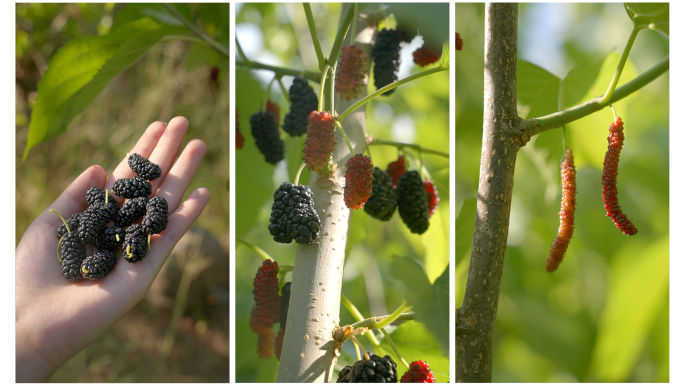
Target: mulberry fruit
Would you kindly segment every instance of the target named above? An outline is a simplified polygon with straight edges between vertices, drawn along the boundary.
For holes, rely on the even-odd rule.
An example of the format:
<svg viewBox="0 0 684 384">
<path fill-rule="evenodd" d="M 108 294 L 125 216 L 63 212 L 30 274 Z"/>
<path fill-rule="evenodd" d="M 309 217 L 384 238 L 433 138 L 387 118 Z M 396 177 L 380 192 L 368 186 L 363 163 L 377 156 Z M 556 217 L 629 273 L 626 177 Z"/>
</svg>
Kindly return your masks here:
<svg viewBox="0 0 684 384">
<path fill-rule="evenodd" d="M 336 78 L 335 87 L 340 97 L 346 100 L 350 100 L 355 98 L 362 92 L 362 88 L 364 84 L 364 79 L 367 72 L 367 63 L 368 59 L 366 54 L 359 46 L 353 45 L 343 47 L 340 58 Z"/>
<path fill-rule="evenodd" d="M 402 43 L 402 35 L 396 30 L 392 30 L 384 29 L 378 33 L 377 39 L 373 50 L 372 55 L 374 62 L 374 83 L 376 88 L 379 89 L 397 81 L 397 74 L 400 64 L 400 51 Z M 383 93 L 383 96 L 387 96 L 393 93 L 395 89 Z"/>
<path fill-rule="evenodd" d="M 94 187 L 91 187 L 86 193 L 86 199 L 88 206 L 92 206 L 95 202 L 99 202 L 104 203 L 106 198 L 106 193 L 102 189 Z"/>
<path fill-rule="evenodd" d="M 635 226 L 622 211 L 618 201 L 617 179 L 619 158 L 624 141 L 624 132 L 623 123 L 620 117 L 616 117 L 615 121 L 610 126 L 610 133 L 608 139 L 609 145 L 604 160 L 602 177 L 604 206 L 608 215 L 612 219 L 615 225 L 619 229 L 626 235 L 635 235 L 638 231 Z"/>
<path fill-rule="evenodd" d="M 284 332 L 285 330 L 281 327 L 278 332 L 275 339 L 275 352 L 276 358 L 280 361 L 284 337 Z"/>
<path fill-rule="evenodd" d="M 320 230 L 320 219 L 314 207 L 312 193 L 309 187 L 304 185 L 295 185 L 286 181 L 275 191 L 273 196 L 274 200 L 270 220 L 269 231 L 276 242 L 285 243 L 289 243 L 293 240 L 300 244 L 310 244 L 318 238 Z"/>
<path fill-rule="evenodd" d="M 125 229 L 121 227 L 115 225 L 106 227 L 101 233 L 96 240 L 96 246 L 98 250 L 103 251 L 111 251 L 115 248 L 122 243 L 125 237 Z"/>
<path fill-rule="evenodd" d="M 355 362 L 351 368 L 347 367 L 340 372 L 337 382 L 348 382 L 352 383 L 356 382 L 371 383 L 396 383 L 398 378 L 396 368 L 396 364 L 390 356 L 381 357 L 369 352 L 370 359 L 366 361 L 365 357 L 361 360 Z"/>
<path fill-rule="evenodd" d="M 405 383 L 435 383 L 436 381 L 434 375 L 430 370 L 429 365 L 425 362 L 421 360 L 412 362 L 409 366 L 409 369 L 401 378 L 400 382 Z"/>
<path fill-rule="evenodd" d="M 456 33 L 456 50 L 461 51 L 463 47 L 464 42 L 463 41 L 461 38 L 459 33 Z"/>
<path fill-rule="evenodd" d="M 382 221 L 387 221 L 392 217 L 397 205 L 395 190 L 393 187 L 392 177 L 387 172 L 383 171 L 376 166 L 373 170 L 372 193 L 370 197 L 364 206 L 365 212 L 371 216 Z"/>
<path fill-rule="evenodd" d="M 259 357 L 264 359 L 269 357 L 273 354 L 274 350 L 274 333 L 272 328 L 268 328 L 266 332 L 258 333 L 258 346 L 257 350 Z"/>
<path fill-rule="evenodd" d="M 253 114 L 250 118 L 251 131 L 258 149 L 265 156 L 265 161 L 271 164 L 275 164 L 284 159 L 284 143 L 280 136 L 278 126 L 274 116 L 270 111 L 262 112 L 261 111 Z"/>
<path fill-rule="evenodd" d="M 279 272 L 278 263 L 269 259 L 264 261 L 262 265 L 258 270 L 254 280 L 254 286 L 253 293 L 256 305 L 254 312 L 254 322 L 264 328 L 269 328 L 280 320 L 280 297 L 278 294 L 278 270 Z"/>
<path fill-rule="evenodd" d="M 405 160 L 403 156 L 399 156 L 397 160 L 388 164 L 387 173 L 392 177 L 393 183 L 393 187 L 397 188 L 396 187 L 397 182 L 404 173 L 406 169 Z"/>
<path fill-rule="evenodd" d="M 286 329 L 287 318 L 289 307 L 290 298 L 291 290 L 291 282 L 286 282 L 283 286 L 281 290 L 281 294 L 280 317 L 280 325 L 281 329 Z"/>
<path fill-rule="evenodd" d="M 73 282 L 82 279 L 80 268 L 83 261 L 86 257 L 86 251 L 85 244 L 80 239 L 76 231 L 72 231 L 63 237 L 60 244 L 62 261 L 61 268 L 63 274 L 66 279 Z"/>
<path fill-rule="evenodd" d="M 574 158 L 571 149 L 567 148 L 561 164 L 562 194 L 561 209 L 559 213 L 560 219 L 558 234 L 553 243 L 546 263 L 546 270 L 553 273 L 559 266 L 563 259 L 574 231 L 575 200 L 576 194 L 576 172 L 574 164 Z"/>
<path fill-rule="evenodd" d="M 101 250 L 100 251 L 89 256 L 84 259 L 81 265 L 81 273 L 83 277 L 92 280 L 99 280 L 107 274 L 114 268 L 116 261 L 116 256 L 111 250 Z"/>
<path fill-rule="evenodd" d="M 144 232 L 141 224 L 134 224 L 126 229 L 125 238 L 123 243 L 122 252 L 125 260 L 130 263 L 135 263 L 141 260 L 145 257 L 148 248 L 147 237 Z"/>
<path fill-rule="evenodd" d="M 147 235 L 157 234 L 164 230 L 168 222 L 168 202 L 162 197 L 156 196 L 151 198 L 147 204 L 146 210 L 146 214 L 142 221 L 143 230 Z"/>
<path fill-rule="evenodd" d="M 440 60 L 442 52 L 438 50 L 431 50 L 424 45 L 417 50 L 413 52 L 414 63 L 423 67 L 436 62 Z"/>
<path fill-rule="evenodd" d="M 400 178 L 397 184 L 396 192 L 397 196 L 397 203 L 400 216 L 412 233 L 422 234 L 429 228 L 429 210 L 427 193 L 424 184 L 418 171 L 406 171 Z"/>
<path fill-rule="evenodd" d="M 270 101 L 271 100 L 268 100 L 266 106 L 266 110 L 270 112 L 274 115 L 277 126 L 280 127 L 280 108 L 278 104 Z"/>
<path fill-rule="evenodd" d="M 151 183 L 137 176 L 130 178 L 116 180 L 112 188 L 115 194 L 123 198 L 127 199 L 139 197 L 148 197 L 151 193 Z"/>
<path fill-rule="evenodd" d="M 307 132 L 303 152 L 303 158 L 308 168 L 313 171 L 318 171 L 326 166 L 335 148 L 335 133 L 334 118 L 327 112 L 322 112 L 312 111 L 308 118 Z"/>
<path fill-rule="evenodd" d="M 218 82 L 219 69 L 217 66 L 213 66 L 211 69 L 210 74 L 210 79 L 214 82 Z"/>
<path fill-rule="evenodd" d="M 66 220 L 67 225 L 68 225 L 70 230 L 75 231 L 77 231 L 79 227 L 80 222 L 79 219 L 82 215 L 84 213 L 74 213 L 70 218 Z M 64 223 L 60 225 L 60 226 L 57 230 L 57 237 L 61 239 L 64 235 L 68 233 L 67 227 L 66 227 Z"/>
<path fill-rule="evenodd" d="M 94 244 L 107 223 L 113 219 L 119 209 L 118 204 L 113 198 L 107 203 L 96 202 L 80 215 L 79 221 L 78 234 L 82 242 L 88 244 Z"/>
<path fill-rule="evenodd" d="M 152 163 L 147 159 L 135 153 L 129 156 L 128 161 L 129 166 L 134 172 L 137 176 L 145 180 L 151 181 L 156 179 L 160 177 L 162 173 L 160 167 L 156 164 Z"/>
<path fill-rule="evenodd" d="M 149 199 L 146 197 L 137 197 L 139 198 L 128 199 L 114 217 L 114 225 L 122 227 L 127 227 L 145 215 L 146 209 Z"/>
<path fill-rule="evenodd" d="M 306 79 L 295 77 L 289 91 L 289 95 L 291 103 L 290 111 L 285 116 L 283 124 L 283 130 L 292 136 L 300 136 L 306 133 L 307 122 L 307 118 L 311 112 L 318 109 L 318 98 Z"/>
<path fill-rule="evenodd" d="M 240 111 L 236 110 L 236 124 L 235 128 L 236 144 L 236 149 L 240 149 L 243 148 L 244 144 L 244 138 L 242 134 L 241 133 L 239 125 L 239 112 Z"/>
<path fill-rule="evenodd" d="M 346 166 L 344 193 L 344 200 L 347 207 L 351 209 L 358 209 L 362 207 L 370 197 L 372 192 L 373 168 L 370 158 L 361 154 L 357 154 L 349 159 Z"/>
<path fill-rule="evenodd" d="M 432 216 L 432 214 L 436 211 L 438 203 L 439 203 L 440 199 L 438 196 L 438 192 L 436 186 L 432 180 L 425 180 L 425 188 L 427 193 L 428 203 L 428 208 L 429 210 L 428 214 L 428 218 Z"/>
</svg>

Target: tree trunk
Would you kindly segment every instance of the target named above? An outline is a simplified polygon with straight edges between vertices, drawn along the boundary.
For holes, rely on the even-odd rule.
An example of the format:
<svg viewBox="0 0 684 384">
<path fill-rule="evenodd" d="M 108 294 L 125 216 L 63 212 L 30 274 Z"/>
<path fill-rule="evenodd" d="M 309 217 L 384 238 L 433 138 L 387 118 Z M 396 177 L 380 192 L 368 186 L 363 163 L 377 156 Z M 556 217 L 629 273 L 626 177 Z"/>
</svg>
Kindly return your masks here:
<svg viewBox="0 0 684 384">
<path fill-rule="evenodd" d="M 457 382 L 492 382 L 492 355 L 495 325 L 508 233 L 515 164 L 518 150 L 530 139 L 520 134 L 521 119 L 517 115 L 517 28 L 518 4 L 490 4 L 486 4 L 485 28 L 485 56 L 483 137 L 475 230 L 466 290 L 462 307 L 457 310 L 456 318 Z"/>
</svg>

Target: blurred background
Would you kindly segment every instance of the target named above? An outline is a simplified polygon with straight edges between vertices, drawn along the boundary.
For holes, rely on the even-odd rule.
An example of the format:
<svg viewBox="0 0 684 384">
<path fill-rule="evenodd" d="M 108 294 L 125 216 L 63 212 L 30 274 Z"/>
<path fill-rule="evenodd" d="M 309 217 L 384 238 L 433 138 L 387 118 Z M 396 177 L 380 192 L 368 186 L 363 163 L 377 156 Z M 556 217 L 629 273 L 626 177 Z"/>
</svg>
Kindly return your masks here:
<svg viewBox="0 0 684 384">
<path fill-rule="evenodd" d="M 422 236 L 411 234 L 396 213 L 389 223 L 371 219 L 362 209 L 354 212 L 348 236 L 347 252 L 342 293 L 353 302 L 365 317 L 389 314 L 401 305 L 404 299 L 397 285 L 402 283 L 392 279 L 390 269 L 395 255 L 405 255 L 423 266 L 432 280 L 446 273 L 448 281 L 449 241 L 449 160 L 438 156 L 423 155 L 422 159 L 437 187 L 441 199 L 439 207 L 430 220 L 430 229 Z M 271 71 L 249 71 L 238 65 L 236 71 L 236 106 L 239 112 L 239 126 L 245 138 L 245 147 L 236 152 L 236 235 L 262 248 L 282 266 L 294 264 L 297 244 L 276 244 L 267 230 L 273 193 L 282 182 L 294 180 L 295 173 L 302 161 L 303 136 L 295 138 L 283 133 L 287 158 L 275 167 L 265 162 L 263 156 L 257 149 L 250 131 L 249 118 L 265 99 L 264 93 L 273 76 Z M 390 96 L 373 99 L 367 106 L 367 132 L 374 137 L 419 145 L 449 153 L 449 72 L 440 72 L 402 86 Z M 247 4 L 237 3 L 236 8 L 236 37 L 248 58 L 265 64 L 317 72 L 317 61 L 302 4 Z M 236 249 L 236 366 L 236 382 L 274 382 L 279 362 L 274 357 L 260 360 L 257 354 L 257 335 L 250 330 L 249 321 L 254 300 L 252 292 L 255 273 L 263 260 L 251 249 L 238 243 Z M 442 381 L 448 380 L 449 364 L 448 355 L 440 351 L 439 339 L 418 322 L 407 322 L 392 335 L 395 343 L 411 342 L 414 349 L 398 347 L 407 362 L 424 358 Z M 311 7 L 324 55 L 328 56 L 336 34 L 342 8 L 340 3 L 312 3 Z M 412 52 L 422 45 L 422 37 L 417 37 L 402 49 L 399 79 L 424 70 L 413 63 Z M 398 157 L 397 148 L 389 146 L 371 146 L 373 164 L 383 169 Z M 335 378 L 339 369 L 357 360 L 352 343 L 345 343 L 342 357 L 338 360 Z M 281 121 L 290 108 L 276 83 L 271 89 L 270 99 L 278 103 L 281 111 Z M 340 307 L 340 324 L 350 324 L 355 322 L 346 308 Z M 310 170 L 302 171 L 300 183 L 309 184 Z M 289 90 L 293 77 L 283 76 L 284 86 Z M 441 30 L 441 42 L 448 40 L 447 28 Z M 425 19 L 421 22 L 438 24 L 438 20 Z M 383 349 L 397 359 L 384 342 Z M 444 3 L 443 15 L 448 15 L 448 5 Z M 311 81 L 310 85 L 318 92 L 319 85 Z M 423 349 L 431 350 L 431 355 L 420 354 Z M 368 92 L 375 91 L 371 78 Z M 408 169 L 417 169 L 412 160 Z M 448 339 L 448 327 L 442 337 Z M 288 272 L 284 281 L 292 280 Z M 358 338 L 363 343 L 367 343 L 366 338 Z M 406 369 L 399 367 L 399 375 Z"/>
<path fill-rule="evenodd" d="M 167 122 L 174 116 L 185 116 L 190 123 L 184 142 L 200 137 L 208 144 L 207 152 L 185 196 L 198 187 L 206 187 L 213 193 L 209 204 L 191 229 L 178 244 L 146 297 L 100 338 L 65 364 L 49 379 L 54 382 L 147 381 L 228 382 L 229 337 L 229 196 L 227 187 L 229 178 L 229 82 L 228 61 L 203 45 L 179 41 L 171 41 L 154 45 L 142 59 L 116 77 L 84 111 L 72 121 L 66 132 L 33 147 L 26 160 L 22 162 L 37 86 L 52 56 L 66 43 L 76 38 L 107 34 L 120 13 L 129 6 L 121 4 L 16 4 L 16 244 L 20 240 L 27 227 L 89 165 L 99 164 L 110 174 L 132 147 L 149 124 L 157 120 Z M 229 47 L 229 4 L 188 4 L 187 9 L 196 19 L 195 26 Z M 162 10 L 146 5 L 136 5 L 140 12 L 151 14 Z M 220 67 L 217 80 L 211 80 L 211 68 Z"/>
<path fill-rule="evenodd" d="M 577 174 L 577 196 L 575 230 L 563 263 L 553 275 L 545 272 L 545 261 L 558 230 L 561 193 L 559 167 L 563 152 L 562 129 L 555 129 L 535 137 L 518 153 L 507 250 L 495 334 L 493 381 L 500 382 L 669 382 L 669 72 L 613 106 L 625 123 L 625 141 L 619 167 L 618 185 L 620 205 L 640 231 L 637 236 L 625 237 L 605 214 L 602 198 L 601 173 L 612 115 L 609 107 L 566 126 L 568 145 L 573 149 Z M 537 117 L 556 111 L 557 79 L 568 77 L 594 83 L 586 92 L 566 101 L 566 108 L 605 93 L 633 26 L 622 4 L 540 4 L 519 5 L 518 57 L 543 69 L 535 78 L 521 78 L 521 63 L 518 68 L 518 96 L 538 92 L 539 101 L 519 100 L 519 112 L 522 117 Z M 464 41 L 464 50 L 456 53 L 456 212 L 469 211 L 473 225 L 483 127 L 484 4 L 456 4 L 456 30 Z M 669 38 L 649 29 L 639 32 L 618 86 L 638 76 L 669 54 Z M 461 234 L 458 223 L 468 219 L 457 217 L 457 238 L 466 240 L 456 248 L 456 308 L 461 306 L 465 291 L 473 233 Z M 577 66 L 589 69 L 583 77 L 569 71 Z M 555 93 L 545 94 L 556 83 Z"/>
</svg>

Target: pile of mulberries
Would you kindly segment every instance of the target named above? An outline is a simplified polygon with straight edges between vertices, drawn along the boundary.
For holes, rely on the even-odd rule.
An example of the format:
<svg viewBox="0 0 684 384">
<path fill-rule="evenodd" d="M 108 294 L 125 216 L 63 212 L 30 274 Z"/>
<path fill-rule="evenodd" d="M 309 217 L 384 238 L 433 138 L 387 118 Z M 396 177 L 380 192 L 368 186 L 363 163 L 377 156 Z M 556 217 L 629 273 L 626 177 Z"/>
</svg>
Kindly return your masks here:
<svg viewBox="0 0 684 384">
<path fill-rule="evenodd" d="M 291 102 L 290 110 L 285 116 L 282 128 L 286 132 L 292 136 L 300 136 L 307 132 L 307 119 L 311 112 L 318 109 L 318 98 L 306 79 L 298 77 L 295 77 L 289 91 L 290 102 Z"/>
<path fill-rule="evenodd" d="M 400 64 L 400 53 L 403 37 L 401 31 L 385 29 L 378 33 L 375 45 L 373 49 L 372 56 L 374 63 L 374 84 L 377 89 L 384 87 L 398 80 L 397 74 Z M 383 96 L 387 96 L 393 93 L 395 89 L 383 93 Z"/>
<path fill-rule="evenodd" d="M 373 167 L 369 157 L 360 154 L 356 154 L 349 159 L 346 166 L 345 176 L 344 197 L 344 201 L 347 207 L 351 209 L 358 209 L 362 207 L 370 197 L 372 192 L 373 172 Z"/>
<path fill-rule="evenodd" d="M 340 371 L 338 375 L 337 383 L 352 383 L 356 382 L 371 383 L 396 383 L 398 379 L 396 365 L 392 358 L 388 355 L 381 357 L 370 352 L 368 352 L 370 359 L 366 360 L 365 357 L 355 363 L 351 366 L 347 366 Z"/>
<path fill-rule="evenodd" d="M 342 99 L 349 100 L 354 99 L 361 93 L 364 83 L 365 76 L 367 71 L 367 63 L 368 59 L 366 54 L 359 46 L 353 45 L 343 47 L 341 54 L 338 67 L 335 84 L 335 88 Z"/>
<path fill-rule="evenodd" d="M 293 239 L 300 244 L 310 244 L 318 238 L 321 224 L 319 216 L 314 207 L 313 196 L 310 188 L 305 185 L 295 185 L 285 181 L 274 193 L 273 197 L 274 199 L 270 220 L 269 231 L 276 242 L 285 243 L 291 243 Z"/>
<path fill-rule="evenodd" d="M 327 112 L 322 112 L 312 111 L 308 118 L 307 132 L 303 152 L 303 158 L 308 168 L 313 171 L 317 171 L 326 166 L 335 148 L 335 128 L 334 124 L 335 120 L 331 114 Z"/>
<path fill-rule="evenodd" d="M 264 156 L 267 163 L 275 164 L 284 159 L 285 152 L 284 143 L 281 138 L 276 117 L 271 111 L 260 111 L 253 114 L 250 118 L 251 131 L 258 149 Z"/>
<path fill-rule="evenodd" d="M 162 231 L 168 223 L 168 204 L 164 198 L 157 196 L 147 200 L 152 191 L 150 181 L 156 179 L 162 175 L 160 167 L 139 155 L 134 153 L 128 157 L 128 164 L 137 175 L 133 178 L 117 180 L 112 188 L 117 195 L 128 199 L 121 208 L 116 200 L 110 195 L 110 191 L 93 187 L 86 192 L 86 200 L 89 206 L 86 211 L 74 214 L 57 229 L 57 235 L 60 240 L 58 259 L 64 276 L 68 281 L 77 281 L 83 279 L 98 280 L 102 278 L 114 268 L 117 258 L 114 250 L 121 245 L 124 258 L 131 263 L 142 260 L 149 246 L 149 237 Z M 92 254 L 87 255 L 86 244 L 91 244 L 98 250 Z M 141 219 L 143 224 L 133 224 Z"/>
</svg>

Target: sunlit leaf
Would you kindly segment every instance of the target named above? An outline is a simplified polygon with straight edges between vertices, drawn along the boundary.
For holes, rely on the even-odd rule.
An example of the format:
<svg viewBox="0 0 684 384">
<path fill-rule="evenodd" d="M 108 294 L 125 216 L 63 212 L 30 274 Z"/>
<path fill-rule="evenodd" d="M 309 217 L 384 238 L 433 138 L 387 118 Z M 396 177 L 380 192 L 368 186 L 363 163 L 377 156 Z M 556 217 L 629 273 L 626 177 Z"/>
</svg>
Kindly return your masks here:
<svg viewBox="0 0 684 384">
<path fill-rule="evenodd" d="M 440 202 L 440 206 L 430 218 L 430 230 L 425 233 L 421 238 L 426 251 L 425 256 L 425 269 L 430 283 L 434 283 L 437 278 L 442 275 L 449 265 L 449 237 L 448 204 Z"/>
<path fill-rule="evenodd" d="M 519 104 L 526 106 L 530 108 L 529 113 L 524 117 L 528 118 L 539 117 L 558 111 L 558 94 L 560 79 L 556 76 L 536 65 L 523 60 L 518 60 L 518 78 L 517 95 Z"/>
<path fill-rule="evenodd" d="M 648 28 L 659 31 L 669 36 L 669 3 L 625 3 L 624 5 L 627 12 L 634 24 L 635 28 Z"/>
</svg>

